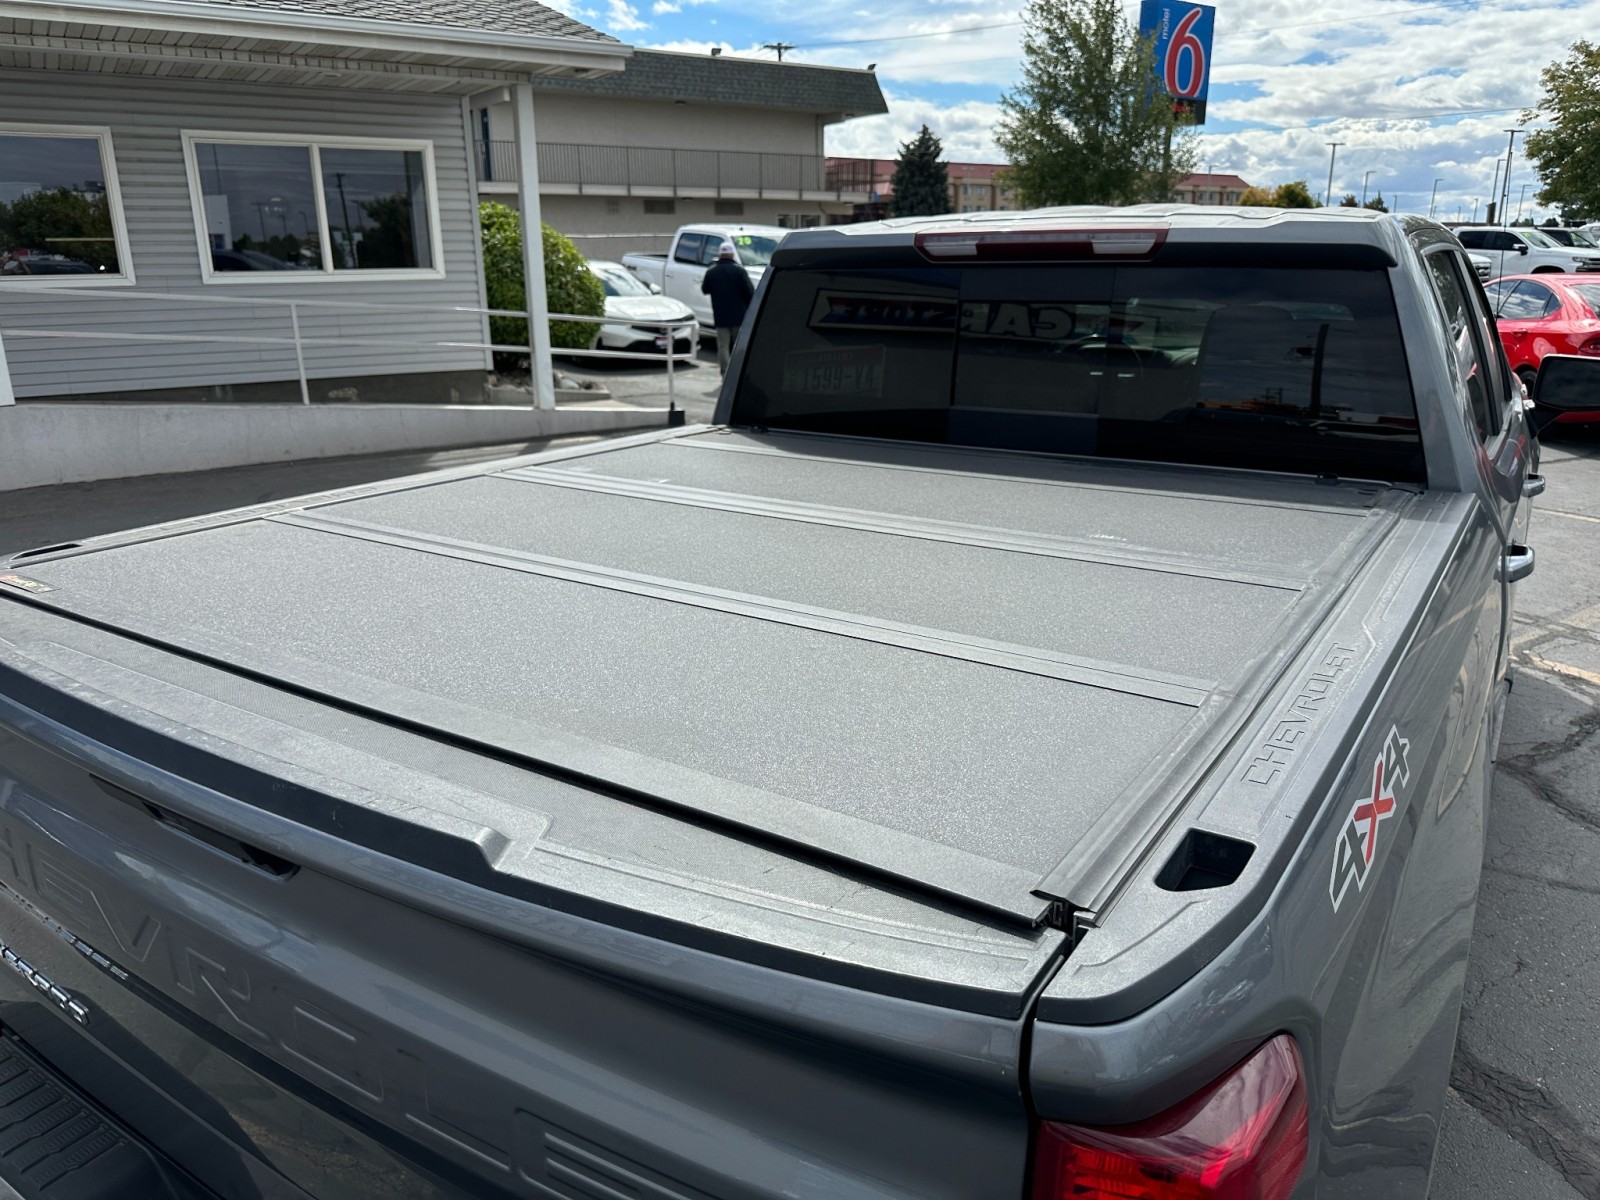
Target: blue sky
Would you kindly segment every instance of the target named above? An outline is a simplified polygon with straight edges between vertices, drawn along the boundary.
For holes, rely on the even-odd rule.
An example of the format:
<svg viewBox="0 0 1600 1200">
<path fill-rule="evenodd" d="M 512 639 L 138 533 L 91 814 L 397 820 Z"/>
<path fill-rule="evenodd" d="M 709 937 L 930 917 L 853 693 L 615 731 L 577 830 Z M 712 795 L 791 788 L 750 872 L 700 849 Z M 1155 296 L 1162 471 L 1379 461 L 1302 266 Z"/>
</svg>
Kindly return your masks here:
<svg viewBox="0 0 1600 1200">
<path fill-rule="evenodd" d="M 1199 138 L 1199 163 L 1265 185 L 1304 178 L 1318 196 L 1327 184 L 1329 141 L 1339 142 L 1333 191 L 1398 196 L 1404 211 L 1427 211 L 1436 179 L 1438 216 L 1481 215 L 1511 128 L 1540 95 L 1539 72 L 1580 38 L 1600 36 L 1600 0 L 1577 3 L 1511 0 L 1495 6 L 1458 0 L 1349 0 L 1333 8 L 1310 8 L 1300 0 L 1223 0 L 1218 5 L 1208 122 Z M 1022 5 L 973 0 L 811 0 L 805 5 L 744 0 L 567 0 L 559 6 L 636 46 L 772 58 L 762 43 L 794 43 L 789 60 L 858 67 L 874 63 L 891 111 L 885 116 L 850 121 L 828 130 L 829 153 L 887 157 L 925 121 L 943 140 L 949 160 L 1002 161 L 991 137 L 1000 98 L 1019 76 Z M 1510 175 L 1513 213 L 1527 183 L 1524 213 L 1546 215 L 1532 203 L 1538 185 L 1519 149 Z"/>
</svg>

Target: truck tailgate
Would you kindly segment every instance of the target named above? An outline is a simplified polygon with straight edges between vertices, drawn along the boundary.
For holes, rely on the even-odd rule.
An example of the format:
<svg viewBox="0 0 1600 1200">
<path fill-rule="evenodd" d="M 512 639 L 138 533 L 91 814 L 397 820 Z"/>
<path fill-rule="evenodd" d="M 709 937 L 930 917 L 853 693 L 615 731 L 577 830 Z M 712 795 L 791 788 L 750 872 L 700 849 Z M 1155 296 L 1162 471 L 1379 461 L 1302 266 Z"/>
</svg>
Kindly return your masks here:
<svg viewBox="0 0 1600 1200">
<path fill-rule="evenodd" d="M 1040 888 L 1090 835 L 1138 814 L 1146 790 L 1187 750 L 1224 731 L 1273 664 L 1299 646 L 1395 514 L 1387 488 L 920 448 L 856 459 L 848 440 L 708 432 L 277 507 L 27 561 L 17 598 L 363 713 L 827 855 L 1030 924 L 1046 912 Z"/>
</svg>

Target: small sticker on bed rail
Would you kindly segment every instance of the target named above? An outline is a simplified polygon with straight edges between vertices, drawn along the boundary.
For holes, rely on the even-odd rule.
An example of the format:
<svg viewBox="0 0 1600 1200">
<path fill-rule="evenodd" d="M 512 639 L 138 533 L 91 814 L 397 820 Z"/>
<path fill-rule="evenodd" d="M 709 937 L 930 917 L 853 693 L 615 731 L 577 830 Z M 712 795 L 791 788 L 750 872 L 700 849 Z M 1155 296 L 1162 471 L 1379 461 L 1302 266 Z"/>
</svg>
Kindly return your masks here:
<svg viewBox="0 0 1600 1200">
<path fill-rule="evenodd" d="M 0 583 L 24 591 L 35 594 L 47 593 L 54 590 L 51 586 L 39 581 L 15 574 L 0 574 Z"/>
</svg>

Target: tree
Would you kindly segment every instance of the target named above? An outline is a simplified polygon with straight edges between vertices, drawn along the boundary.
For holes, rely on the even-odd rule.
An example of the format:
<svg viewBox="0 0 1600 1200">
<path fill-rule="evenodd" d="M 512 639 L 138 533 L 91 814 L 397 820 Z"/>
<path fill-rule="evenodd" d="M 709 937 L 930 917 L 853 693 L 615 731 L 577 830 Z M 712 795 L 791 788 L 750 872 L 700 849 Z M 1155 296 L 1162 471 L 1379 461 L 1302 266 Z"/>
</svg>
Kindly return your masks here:
<svg viewBox="0 0 1600 1200">
<path fill-rule="evenodd" d="M 1339 207 L 1356 208 L 1361 206 L 1356 196 L 1352 193 L 1346 193 L 1339 202 Z"/>
<path fill-rule="evenodd" d="M 1362 207 L 1370 210 L 1387 213 L 1389 211 L 1380 191 L 1376 196 L 1366 202 Z"/>
<path fill-rule="evenodd" d="M 1239 201 L 1239 205 L 1245 207 L 1273 207 L 1275 203 L 1273 195 L 1267 188 L 1253 186 L 1246 189 L 1242 194 Z"/>
<path fill-rule="evenodd" d="M 1001 100 L 1002 115 L 994 137 L 1012 165 L 1011 177 L 1026 204 L 1129 203 L 1169 200 L 1176 182 L 1194 171 L 1196 152 L 1186 119 L 1155 81 L 1153 41 L 1139 35 L 1124 14 L 1120 0 L 1031 0 L 1025 15 L 1023 81 Z"/>
<path fill-rule="evenodd" d="M 947 167 L 941 160 L 942 144 L 925 123 L 916 137 L 900 145 L 900 156 L 891 180 L 892 195 L 891 214 L 896 217 L 945 214 L 951 210 Z"/>
<path fill-rule="evenodd" d="M 36 189 L 21 196 L 8 205 L 0 202 L 0 252 L 26 249 L 38 253 L 59 253 L 104 272 L 117 269 L 109 205 L 105 192 L 87 193 L 60 186 L 54 189 Z"/>
<path fill-rule="evenodd" d="M 525 310 L 526 301 L 522 252 L 522 225 L 520 213 L 502 204 L 486 201 L 478 207 L 488 306 L 495 309 Z M 570 240 L 545 223 L 542 235 L 548 311 L 579 316 L 603 316 L 604 312 L 604 288 Z M 593 346 L 600 326 L 588 323 L 551 321 L 550 342 L 555 349 L 585 349 Z M 526 345 L 529 337 L 525 318 L 490 317 L 491 341 L 498 344 Z M 496 354 L 499 364 L 516 355 Z"/>
<path fill-rule="evenodd" d="M 1539 204 L 1560 206 L 1563 217 L 1571 221 L 1600 215 L 1600 47 L 1586 41 L 1577 41 L 1566 60 L 1550 64 L 1540 75 L 1544 93 L 1535 109 L 1523 112 L 1523 123 L 1541 116 L 1550 126 L 1527 134 L 1524 150 L 1539 176 L 1541 188 L 1536 198 Z"/>
<path fill-rule="evenodd" d="M 1275 207 L 1289 209 L 1306 209 L 1318 207 L 1310 192 L 1307 183 L 1303 180 L 1297 180 L 1277 186 L 1272 200 Z"/>
</svg>

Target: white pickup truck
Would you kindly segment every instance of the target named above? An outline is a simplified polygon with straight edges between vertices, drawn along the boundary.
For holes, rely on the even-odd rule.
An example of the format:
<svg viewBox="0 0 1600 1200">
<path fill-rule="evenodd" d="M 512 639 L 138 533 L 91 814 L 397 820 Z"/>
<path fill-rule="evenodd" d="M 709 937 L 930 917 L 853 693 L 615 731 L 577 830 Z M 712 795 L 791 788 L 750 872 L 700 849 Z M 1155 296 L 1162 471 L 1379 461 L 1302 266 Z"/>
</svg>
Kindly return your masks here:
<svg viewBox="0 0 1600 1200">
<path fill-rule="evenodd" d="M 632 253 L 623 256 L 621 263 L 647 284 L 653 284 L 667 296 L 687 304 L 697 316 L 703 335 L 715 329 L 710 299 L 699 290 L 706 271 L 716 260 L 722 241 L 732 242 L 753 283 L 758 285 L 780 241 L 791 231 L 777 226 L 711 223 L 686 225 L 676 230 L 670 250 L 665 253 Z"/>
</svg>

